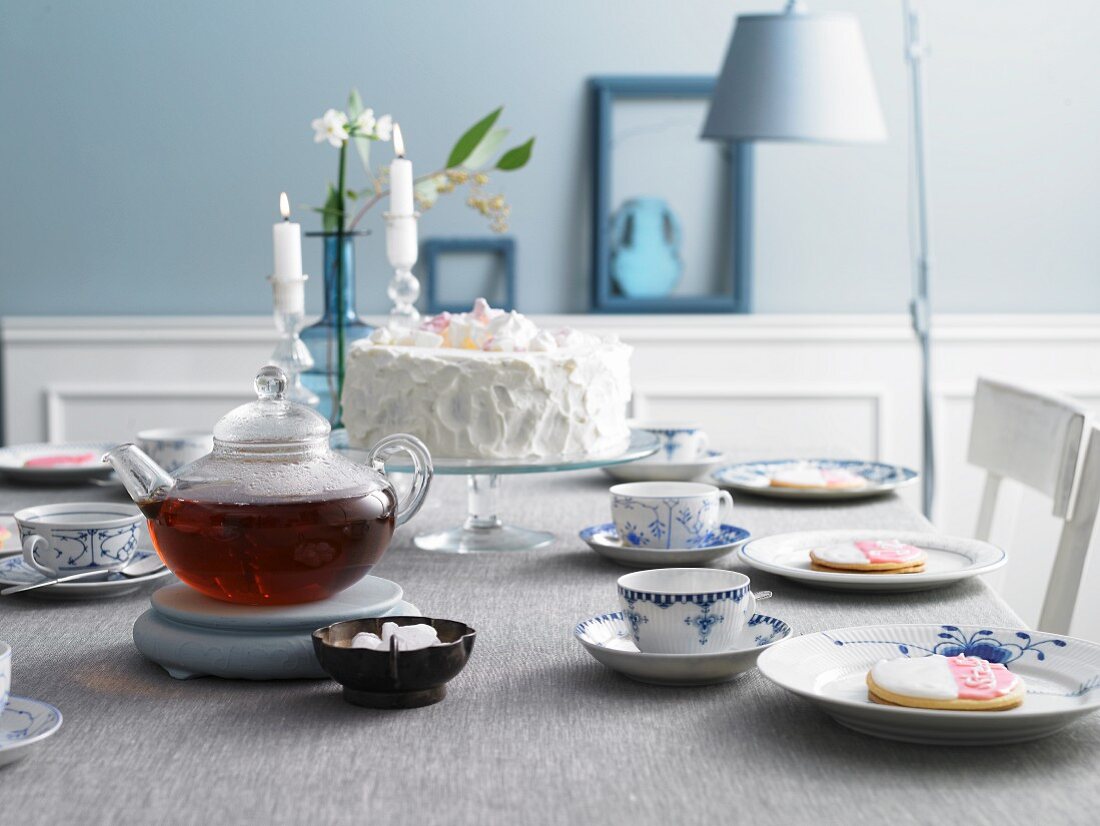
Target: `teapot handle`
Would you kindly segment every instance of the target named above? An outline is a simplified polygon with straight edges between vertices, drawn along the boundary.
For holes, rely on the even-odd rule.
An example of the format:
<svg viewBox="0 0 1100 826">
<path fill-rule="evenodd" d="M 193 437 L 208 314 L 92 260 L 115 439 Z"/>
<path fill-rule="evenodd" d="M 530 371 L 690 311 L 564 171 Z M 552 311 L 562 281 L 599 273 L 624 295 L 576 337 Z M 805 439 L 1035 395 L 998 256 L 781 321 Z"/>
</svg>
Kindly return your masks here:
<svg viewBox="0 0 1100 826">
<path fill-rule="evenodd" d="M 413 483 L 411 489 L 404 502 L 398 501 L 395 519 L 397 525 L 403 524 L 414 516 L 422 505 L 433 476 L 433 466 L 427 447 L 417 437 L 407 434 L 395 434 L 383 438 L 369 450 L 367 460 L 371 467 L 385 476 L 385 462 L 396 454 L 402 452 L 408 453 L 412 463 Z"/>
</svg>

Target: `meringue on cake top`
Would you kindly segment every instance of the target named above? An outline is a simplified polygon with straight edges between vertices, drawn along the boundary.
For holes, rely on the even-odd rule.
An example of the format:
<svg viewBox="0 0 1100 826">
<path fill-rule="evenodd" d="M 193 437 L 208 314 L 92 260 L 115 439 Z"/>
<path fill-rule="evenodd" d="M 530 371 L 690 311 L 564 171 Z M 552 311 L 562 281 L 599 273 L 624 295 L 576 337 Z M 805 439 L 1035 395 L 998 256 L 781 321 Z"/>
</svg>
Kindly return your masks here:
<svg viewBox="0 0 1100 826">
<path fill-rule="evenodd" d="M 344 421 L 350 446 L 366 447 L 392 431 L 409 433 L 423 440 L 434 458 L 516 460 L 609 455 L 627 448 L 630 438 L 625 411 L 631 395 L 629 360 L 632 349 L 615 338 L 591 335 L 570 328 L 542 329 L 520 313 L 494 309 L 479 297 L 470 313 L 442 314 L 424 319 L 416 329 L 379 328 L 366 340 L 355 342 L 348 356 L 342 400 Z"/>
</svg>

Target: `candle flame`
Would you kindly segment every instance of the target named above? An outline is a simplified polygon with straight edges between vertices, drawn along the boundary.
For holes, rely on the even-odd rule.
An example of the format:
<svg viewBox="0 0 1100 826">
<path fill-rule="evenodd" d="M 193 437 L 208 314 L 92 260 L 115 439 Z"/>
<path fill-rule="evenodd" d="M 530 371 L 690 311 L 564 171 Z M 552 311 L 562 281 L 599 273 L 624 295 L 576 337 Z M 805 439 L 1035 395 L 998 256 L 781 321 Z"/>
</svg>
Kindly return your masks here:
<svg viewBox="0 0 1100 826">
<path fill-rule="evenodd" d="M 400 127 L 398 123 L 394 123 L 392 139 L 393 139 L 394 150 L 397 156 L 403 158 L 405 155 L 405 147 Z"/>
<path fill-rule="evenodd" d="M 280 212 L 284 220 L 289 220 L 290 212 L 288 197 L 286 192 L 282 192 L 280 195 Z"/>
</svg>

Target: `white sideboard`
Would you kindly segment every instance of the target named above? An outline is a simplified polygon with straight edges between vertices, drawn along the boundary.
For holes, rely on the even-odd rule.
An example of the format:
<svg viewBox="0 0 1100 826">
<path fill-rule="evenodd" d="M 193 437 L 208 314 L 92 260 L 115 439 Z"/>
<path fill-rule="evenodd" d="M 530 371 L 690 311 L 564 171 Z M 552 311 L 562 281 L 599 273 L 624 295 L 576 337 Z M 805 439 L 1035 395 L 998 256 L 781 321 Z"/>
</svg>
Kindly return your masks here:
<svg viewBox="0 0 1100 826">
<path fill-rule="evenodd" d="M 715 445 L 760 458 L 794 456 L 828 445 L 831 452 L 917 466 L 920 462 L 918 356 L 905 315 L 596 316 L 537 317 L 539 324 L 615 333 L 634 346 L 635 415 L 651 419 L 689 419 L 707 428 Z M 3 420 L 5 442 L 127 439 L 140 428 L 159 426 L 209 427 L 224 410 L 251 397 L 251 378 L 271 353 L 275 337 L 267 317 L 11 317 L 2 319 Z M 939 479 L 935 522 L 948 532 L 970 533 L 976 517 L 981 475 L 964 462 L 974 380 L 983 373 L 1065 392 L 1100 411 L 1100 315 L 937 316 L 934 325 L 934 381 Z M 1056 528 L 1042 502 L 1028 493 L 1008 492 L 1001 539 L 1014 561 L 994 582 L 1026 619 L 1037 617 L 1038 604 Z M 1100 607 L 1080 606 L 1074 632 L 1100 637 Z M 1085 576 L 1100 588 L 1100 561 Z M 915 489 L 905 495 L 916 506 Z"/>
</svg>

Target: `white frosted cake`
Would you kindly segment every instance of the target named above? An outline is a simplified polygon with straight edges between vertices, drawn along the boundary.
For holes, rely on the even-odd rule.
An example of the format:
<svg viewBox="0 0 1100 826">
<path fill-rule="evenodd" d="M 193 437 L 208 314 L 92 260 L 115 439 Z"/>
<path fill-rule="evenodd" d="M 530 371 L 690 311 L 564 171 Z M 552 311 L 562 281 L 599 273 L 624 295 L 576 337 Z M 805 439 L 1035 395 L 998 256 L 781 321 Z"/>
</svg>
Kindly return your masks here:
<svg viewBox="0 0 1100 826">
<path fill-rule="evenodd" d="M 351 446 L 368 447 L 384 436 L 397 432 L 411 433 L 424 441 L 435 458 L 531 460 L 557 456 L 594 456 L 619 452 L 630 443 L 625 411 L 631 395 L 629 364 L 631 348 L 612 337 L 604 338 L 569 329 L 543 330 L 519 313 L 492 309 L 480 298 L 470 313 L 440 315 L 425 319 L 416 330 L 379 329 L 352 347 L 347 361 L 343 397 L 343 419 Z"/>
</svg>

